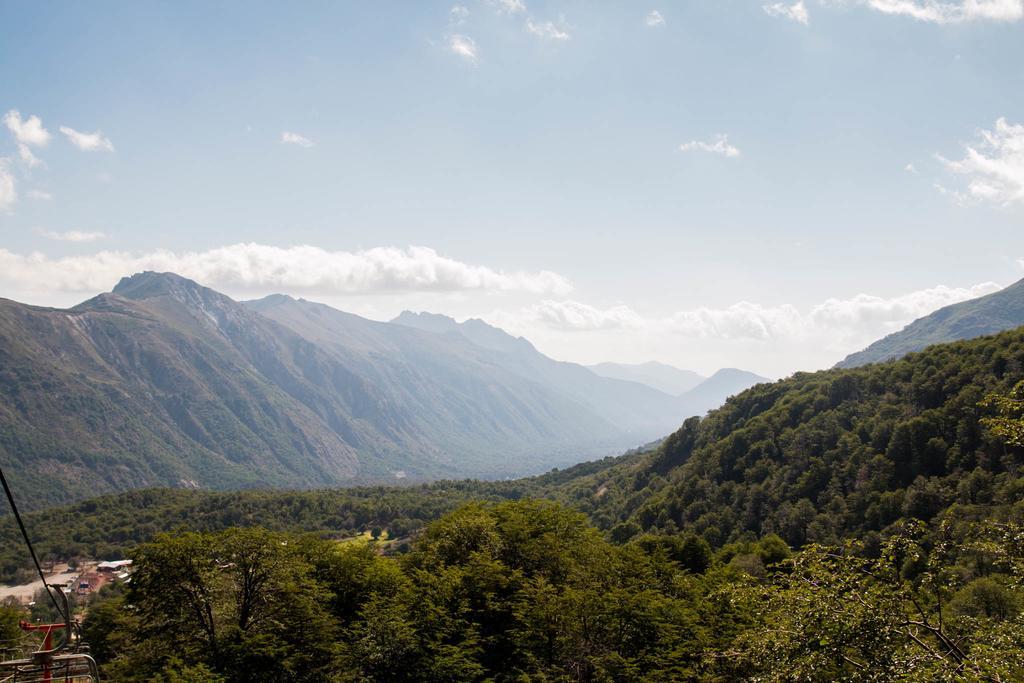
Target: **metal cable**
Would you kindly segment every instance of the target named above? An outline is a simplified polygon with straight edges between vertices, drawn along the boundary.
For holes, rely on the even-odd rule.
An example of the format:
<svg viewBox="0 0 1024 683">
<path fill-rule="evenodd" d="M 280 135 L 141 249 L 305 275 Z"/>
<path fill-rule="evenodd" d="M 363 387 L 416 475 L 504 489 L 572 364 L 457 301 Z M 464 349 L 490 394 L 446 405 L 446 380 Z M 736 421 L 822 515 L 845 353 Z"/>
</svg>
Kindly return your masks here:
<svg viewBox="0 0 1024 683">
<path fill-rule="evenodd" d="M 0 468 L 0 480 L 10 506 L 16 521 L 19 527 L 24 540 L 28 548 L 32 559 L 43 586 L 46 591 L 58 614 L 62 617 L 65 622 L 69 621 L 69 617 L 58 603 L 52 592 L 43 572 L 25 526 L 23 522 L 2 468 Z"/>
</svg>

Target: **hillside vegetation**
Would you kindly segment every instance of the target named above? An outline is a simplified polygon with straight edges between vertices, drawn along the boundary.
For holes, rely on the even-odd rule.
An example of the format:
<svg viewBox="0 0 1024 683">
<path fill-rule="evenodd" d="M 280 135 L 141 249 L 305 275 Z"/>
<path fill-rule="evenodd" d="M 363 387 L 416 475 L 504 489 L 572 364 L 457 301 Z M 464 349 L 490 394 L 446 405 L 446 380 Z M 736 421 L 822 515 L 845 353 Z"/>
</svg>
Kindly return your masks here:
<svg viewBox="0 0 1024 683">
<path fill-rule="evenodd" d="M 849 536 L 872 537 L 902 519 L 931 520 L 940 516 L 1021 515 L 1023 449 L 1004 442 L 983 427 L 982 420 L 992 410 L 982 404 L 989 393 L 1007 393 L 1024 378 L 1024 330 L 1019 329 L 991 337 L 933 347 L 897 362 L 847 370 L 801 373 L 779 383 L 759 385 L 735 397 L 703 420 L 688 420 L 658 451 L 639 463 L 621 465 L 566 483 L 558 498 L 573 504 L 623 541 L 646 530 L 693 529 L 715 546 L 751 535 L 775 533 L 796 547 L 809 542 L 832 543 Z"/>
</svg>

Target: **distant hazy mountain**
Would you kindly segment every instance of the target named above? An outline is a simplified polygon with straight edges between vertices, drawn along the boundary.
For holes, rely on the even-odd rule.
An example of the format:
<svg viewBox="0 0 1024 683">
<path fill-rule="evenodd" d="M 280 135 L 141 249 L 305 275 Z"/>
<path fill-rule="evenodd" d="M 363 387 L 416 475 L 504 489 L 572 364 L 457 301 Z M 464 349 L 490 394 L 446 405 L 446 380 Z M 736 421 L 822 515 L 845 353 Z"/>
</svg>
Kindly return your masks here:
<svg viewBox="0 0 1024 683">
<path fill-rule="evenodd" d="M 438 462 L 450 472 L 458 475 L 492 476 L 547 467 L 586 456 L 588 449 L 603 449 L 635 440 L 626 436 L 629 430 L 603 418 L 559 389 L 509 371 L 494 361 L 495 352 L 477 345 L 458 335 L 439 335 L 401 325 L 372 321 L 313 302 L 276 295 L 244 304 L 251 309 L 293 331 L 376 388 L 386 399 L 388 407 L 404 417 L 405 433 L 419 449 L 429 444 L 427 463 L 433 463 L 436 476 Z M 425 471 L 414 462 L 402 465 L 403 469 Z"/>
<path fill-rule="evenodd" d="M 594 369 L 572 363 L 555 361 L 540 353 L 525 339 L 515 337 L 480 320 L 473 319 L 460 323 L 447 316 L 427 313 L 413 313 L 405 311 L 391 322 L 451 337 L 456 335 L 500 352 L 492 359 L 509 369 L 544 383 L 552 383 L 593 408 L 596 412 L 638 434 L 663 434 L 663 424 L 679 418 L 700 415 L 723 404 L 727 398 L 756 384 L 771 381 L 753 373 L 735 369 L 722 369 L 684 393 L 674 396 L 638 381 L 600 376 Z"/>
<path fill-rule="evenodd" d="M 404 311 L 392 321 L 392 323 L 435 333 L 446 334 L 452 333 L 460 335 L 480 347 L 512 354 L 534 354 L 538 352 L 529 341 L 522 337 L 514 337 L 503 330 L 492 326 L 479 319 L 469 319 L 460 324 L 449 316 L 425 312 L 416 313 L 409 311 Z"/>
<path fill-rule="evenodd" d="M 696 387 L 680 397 L 680 410 L 685 416 L 703 415 L 709 411 L 724 404 L 726 399 L 743 391 L 757 384 L 771 382 L 771 380 L 747 371 L 731 368 L 725 368 L 717 371 L 710 377 Z"/>
<path fill-rule="evenodd" d="M 679 423 L 681 405 L 679 399 L 640 383 L 602 377 L 582 365 L 554 360 L 537 351 L 526 339 L 515 337 L 478 319 L 473 319 L 460 323 L 447 316 L 427 313 L 413 313 L 406 311 L 394 319 L 391 323 L 434 333 L 449 339 L 459 338 L 491 351 L 489 360 L 505 369 L 544 386 L 552 387 L 585 405 L 599 416 L 633 436 L 637 444 L 662 436 L 672 429 L 671 425 Z"/>
<path fill-rule="evenodd" d="M 587 366 L 595 373 L 604 377 L 637 382 L 650 386 L 671 395 L 680 395 L 693 389 L 707 378 L 694 372 L 677 368 L 666 364 L 652 361 L 641 364 L 624 364 L 608 362 Z"/>
<path fill-rule="evenodd" d="M 913 322 L 900 331 L 889 335 L 864 349 L 847 357 L 835 367 L 847 368 L 899 358 L 909 353 L 919 351 L 930 345 L 974 338 L 997 333 L 1024 325 L 1024 279 L 1002 290 L 973 300 L 947 306 Z"/>
</svg>

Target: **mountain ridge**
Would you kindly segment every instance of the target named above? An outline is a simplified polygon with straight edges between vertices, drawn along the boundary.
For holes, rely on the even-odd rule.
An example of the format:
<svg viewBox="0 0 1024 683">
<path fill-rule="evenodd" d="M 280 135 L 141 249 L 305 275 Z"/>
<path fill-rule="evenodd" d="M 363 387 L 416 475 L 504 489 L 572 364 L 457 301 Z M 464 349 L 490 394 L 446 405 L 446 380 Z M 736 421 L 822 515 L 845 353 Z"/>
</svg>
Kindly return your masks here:
<svg viewBox="0 0 1024 683">
<path fill-rule="evenodd" d="M 969 339 L 994 334 L 1018 327 L 1024 323 L 1024 278 L 999 291 L 974 299 L 946 306 L 912 322 L 901 330 L 876 341 L 863 350 L 850 354 L 836 364 L 836 368 L 849 368 L 871 363 L 897 359 L 909 353 L 920 351 L 931 345 Z"/>
<path fill-rule="evenodd" d="M 678 396 L 693 389 L 708 378 L 695 372 L 656 361 L 649 361 L 644 363 L 632 364 L 609 362 L 600 363 L 586 366 L 592 371 L 602 376 L 630 381 L 640 382 L 669 394 Z"/>
<path fill-rule="evenodd" d="M 481 322 L 469 331 L 485 334 L 498 349 L 482 347 L 460 335 L 440 335 L 400 325 L 373 321 L 282 294 L 243 303 L 173 273 L 143 272 L 121 279 L 111 292 L 102 293 L 66 310 L 0 301 L 0 459 L 36 506 L 77 499 L 85 495 L 151 486 L 234 488 L 257 486 L 304 487 L 462 476 L 504 477 L 535 472 L 615 452 L 662 437 L 681 417 L 675 399 L 642 385 L 601 378 L 582 367 L 547 359 L 525 340 L 513 340 Z"/>
</svg>

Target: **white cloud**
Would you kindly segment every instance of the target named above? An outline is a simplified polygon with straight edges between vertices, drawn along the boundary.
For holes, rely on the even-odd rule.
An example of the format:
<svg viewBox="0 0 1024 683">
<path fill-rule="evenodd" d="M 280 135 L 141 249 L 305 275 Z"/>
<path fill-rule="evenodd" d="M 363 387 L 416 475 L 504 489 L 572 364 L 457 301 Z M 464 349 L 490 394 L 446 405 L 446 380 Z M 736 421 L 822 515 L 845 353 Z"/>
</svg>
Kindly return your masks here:
<svg viewBox="0 0 1024 683">
<path fill-rule="evenodd" d="M 716 154 L 731 158 L 739 157 L 741 153 L 740 150 L 728 142 L 728 136 L 724 134 L 718 134 L 713 140 L 709 142 L 694 140 L 681 144 L 679 148 L 682 152 L 694 151 L 698 150 Z"/>
<path fill-rule="evenodd" d="M 553 329 L 564 331 L 587 331 L 632 328 L 642 327 L 644 320 L 628 306 L 617 306 L 607 309 L 600 309 L 577 301 L 563 301 L 545 300 L 526 309 L 525 314 L 529 319 L 534 320 Z"/>
<path fill-rule="evenodd" d="M 17 195 L 15 179 L 9 168 L 9 160 L 4 158 L 0 158 L 0 211 L 9 211 L 13 206 L 17 200 Z"/>
<path fill-rule="evenodd" d="M 519 292 L 562 295 L 573 289 L 567 278 L 549 271 L 508 272 L 466 263 L 442 256 L 431 248 L 414 246 L 407 248 L 380 247 L 356 252 L 330 251 L 311 246 L 278 247 L 251 243 L 242 243 L 203 251 L 181 252 L 162 250 L 139 254 L 119 251 L 103 251 L 89 255 L 53 258 L 41 253 L 20 254 L 0 248 L 0 287 L 33 292 L 95 292 L 107 290 L 122 276 L 146 270 L 172 271 L 210 286 L 249 291 L 303 291 L 330 294 L 363 294 L 417 292 Z"/>
<path fill-rule="evenodd" d="M 101 131 L 96 131 L 92 133 L 83 133 L 66 126 L 61 126 L 59 129 L 61 133 L 65 135 L 72 144 L 81 150 L 86 151 L 105 151 L 114 152 L 114 147 L 111 141 L 103 135 Z"/>
<path fill-rule="evenodd" d="M 787 5 L 781 2 L 777 2 L 769 4 L 763 5 L 763 10 L 769 15 L 775 17 L 782 17 L 805 25 L 809 25 L 809 14 L 803 0 L 800 0 L 792 5 Z"/>
<path fill-rule="evenodd" d="M 465 23 L 470 13 L 468 8 L 462 5 L 455 5 L 450 8 L 449 15 L 451 25 L 456 26 Z"/>
<path fill-rule="evenodd" d="M 30 199 L 48 201 L 53 199 L 53 195 L 49 192 L 41 190 L 33 189 L 28 191 L 27 195 Z"/>
<path fill-rule="evenodd" d="M 1024 18 L 1024 0 L 961 0 L 957 1 L 941 0 L 867 0 L 868 7 L 886 14 L 906 16 L 921 21 L 939 24 L 947 24 L 981 20 L 1012 22 Z"/>
<path fill-rule="evenodd" d="M 912 163 L 908 163 L 904 168 L 905 172 L 917 175 L 919 172 L 915 165 Z"/>
<path fill-rule="evenodd" d="M 490 4 L 498 8 L 499 11 L 510 14 L 514 14 L 521 13 L 526 11 L 526 7 L 522 0 L 490 0 Z"/>
<path fill-rule="evenodd" d="M 44 163 L 34 155 L 31 146 L 45 147 L 52 136 L 43 126 L 39 117 L 34 115 L 30 116 L 26 119 L 22 119 L 20 112 L 13 109 L 4 114 L 3 121 L 15 138 L 20 159 L 26 165 L 30 167 L 40 166 Z"/>
<path fill-rule="evenodd" d="M 830 298 L 810 311 L 809 319 L 815 328 L 823 332 L 833 329 L 847 330 L 853 332 L 864 329 L 888 333 L 902 328 L 905 324 L 945 306 L 985 295 L 1000 290 L 1000 286 L 992 281 L 964 288 L 950 287 L 942 285 L 890 298 L 861 294 L 849 299 Z"/>
<path fill-rule="evenodd" d="M 67 242 L 82 243 L 92 242 L 104 239 L 108 236 L 105 233 L 96 231 L 81 231 L 75 230 L 60 232 L 41 230 L 36 230 L 37 234 L 48 239 Z"/>
<path fill-rule="evenodd" d="M 42 161 L 34 155 L 29 146 L 25 144 L 17 144 L 20 159 L 23 163 L 31 168 L 44 165 Z"/>
<path fill-rule="evenodd" d="M 966 196 L 976 201 L 982 201 L 1005 205 L 1024 202 L 1024 125 L 1012 125 L 1003 117 L 996 121 L 994 131 L 979 130 L 979 141 L 976 146 L 966 145 L 964 159 L 950 160 L 938 156 L 948 170 L 968 177 Z"/>
<path fill-rule="evenodd" d="M 681 336 L 691 340 L 702 339 L 713 341 L 780 342 L 785 344 L 812 343 L 853 348 L 861 346 L 900 329 L 910 322 L 945 306 L 981 296 L 1001 289 L 999 285 L 990 282 L 964 288 L 938 286 L 888 298 L 864 294 L 845 299 L 829 298 L 805 311 L 788 304 L 769 306 L 743 301 L 724 308 L 701 307 L 677 312 L 663 317 L 644 317 L 628 306 L 618 305 L 603 309 L 579 302 L 546 300 L 515 313 L 497 312 L 488 317 L 497 324 L 521 332 L 538 327 L 561 332 L 593 332 L 615 330 L 628 332 L 648 337 Z"/>
<path fill-rule="evenodd" d="M 314 142 L 308 138 L 295 132 L 287 131 L 283 131 L 281 135 L 281 142 L 285 144 L 291 144 L 306 148 L 311 148 L 314 146 Z"/>
<path fill-rule="evenodd" d="M 535 22 L 531 19 L 527 19 L 525 27 L 528 32 L 540 38 L 547 40 L 565 41 L 570 39 L 571 35 L 563 28 L 550 21 L 544 22 Z"/>
<path fill-rule="evenodd" d="M 472 38 L 468 36 L 460 34 L 452 34 L 447 39 L 447 47 L 453 53 L 471 62 L 476 62 L 478 53 L 476 45 Z"/>
<path fill-rule="evenodd" d="M 31 146 L 46 146 L 52 136 L 43 126 L 40 117 L 33 115 L 24 120 L 21 117 L 19 111 L 11 109 L 4 115 L 3 122 L 13 134 L 19 144 Z"/>
<path fill-rule="evenodd" d="M 649 27 L 661 27 L 666 25 L 666 22 L 662 14 L 658 10 L 653 10 L 647 14 L 645 18 L 645 24 Z"/>
</svg>

